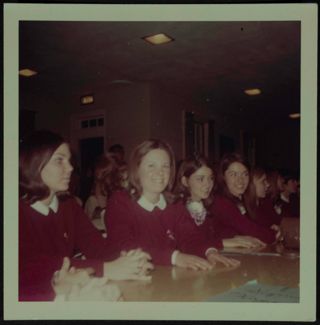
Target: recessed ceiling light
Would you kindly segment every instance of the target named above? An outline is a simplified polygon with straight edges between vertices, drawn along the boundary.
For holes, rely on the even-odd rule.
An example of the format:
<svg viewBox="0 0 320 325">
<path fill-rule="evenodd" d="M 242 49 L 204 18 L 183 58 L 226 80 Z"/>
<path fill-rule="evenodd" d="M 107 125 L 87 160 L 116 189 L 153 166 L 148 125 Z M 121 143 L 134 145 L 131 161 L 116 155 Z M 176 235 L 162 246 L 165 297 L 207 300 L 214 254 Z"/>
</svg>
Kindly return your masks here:
<svg viewBox="0 0 320 325">
<path fill-rule="evenodd" d="M 250 96 L 257 95 L 261 94 L 261 90 L 257 88 L 252 88 L 254 89 L 248 89 L 244 90 L 245 93 Z"/>
<path fill-rule="evenodd" d="M 158 45 L 170 42 L 174 40 L 174 39 L 167 35 L 163 33 L 159 33 L 159 34 L 152 35 L 141 38 L 148 42 L 154 45 Z"/>
<path fill-rule="evenodd" d="M 26 77 L 29 77 L 37 74 L 37 72 L 33 70 L 26 68 L 27 69 L 22 69 L 19 71 L 19 75 Z"/>
<path fill-rule="evenodd" d="M 293 114 L 289 114 L 289 116 L 291 119 L 295 119 L 300 118 L 300 113 L 291 113 Z"/>
</svg>

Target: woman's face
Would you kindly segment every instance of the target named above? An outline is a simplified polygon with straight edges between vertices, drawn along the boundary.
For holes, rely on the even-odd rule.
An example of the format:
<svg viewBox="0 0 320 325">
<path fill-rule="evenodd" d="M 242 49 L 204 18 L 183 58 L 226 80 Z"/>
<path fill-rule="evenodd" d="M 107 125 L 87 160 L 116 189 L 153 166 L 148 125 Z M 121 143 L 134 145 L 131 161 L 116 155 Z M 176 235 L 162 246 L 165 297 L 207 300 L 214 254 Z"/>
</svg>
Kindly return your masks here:
<svg viewBox="0 0 320 325">
<path fill-rule="evenodd" d="M 56 150 L 53 154 L 48 162 L 44 167 L 41 172 L 41 178 L 45 185 L 47 185 L 50 190 L 51 194 L 61 191 L 65 191 L 68 189 L 71 175 L 73 168 L 70 163 L 71 154 L 69 148 L 67 144 L 63 143 Z"/>
<path fill-rule="evenodd" d="M 266 196 L 267 190 L 269 186 L 269 185 L 267 181 L 266 174 L 264 174 L 259 178 L 255 177 L 254 176 L 253 181 L 255 188 L 256 192 L 256 196 L 259 198 L 265 198 Z"/>
<path fill-rule="evenodd" d="M 170 169 L 171 171 L 170 162 L 170 158 L 168 154 L 165 150 L 161 149 L 154 149 L 149 152 L 143 157 L 138 169 L 138 175 L 142 189 L 142 194 L 147 198 L 156 198 L 164 191 L 168 184 L 170 176 Z"/>
<path fill-rule="evenodd" d="M 232 162 L 229 166 L 225 172 L 224 175 L 225 182 L 230 193 L 235 196 L 239 198 L 240 198 L 247 188 L 249 181 L 249 174 L 247 169 L 242 163 L 236 162 Z"/>
<path fill-rule="evenodd" d="M 289 179 L 287 183 L 283 185 L 283 189 L 290 193 L 290 194 L 297 193 L 298 191 L 298 181 L 294 179 Z"/>
<path fill-rule="evenodd" d="M 194 201 L 198 201 L 203 200 L 208 198 L 213 187 L 214 183 L 212 170 L 208 167 L 206 166 L 202 166 L 188 178 L 184 176 L 182 177 L 182 181 L 183 185 L 189 189 L 190 195 L 192 200 Z"/>
</svg>

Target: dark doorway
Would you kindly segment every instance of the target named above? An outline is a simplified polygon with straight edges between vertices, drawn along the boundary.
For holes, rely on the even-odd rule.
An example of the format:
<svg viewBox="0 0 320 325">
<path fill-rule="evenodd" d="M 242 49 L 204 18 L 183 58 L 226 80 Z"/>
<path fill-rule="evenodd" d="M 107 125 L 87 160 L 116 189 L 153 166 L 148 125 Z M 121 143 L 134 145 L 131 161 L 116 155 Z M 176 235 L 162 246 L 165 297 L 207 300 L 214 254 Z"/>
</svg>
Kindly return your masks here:
<svg viewBox="0 0 320 325">
<path fill-rule="evenodd" d="M 80 153 L 80 158 L 81 180 L 81 187 L 80 196 L 84 203 L 90 194 L 91 189 L 93 181 L 93 173 L 94 165 L 98 157 L 104 153 L 104 137 L 96 137 L 92 138 L 80 139 L 79 143 Z"/>
<path fill-rule="evenodd" d="M 229 137 L 224 135 L 220 135 L 219 140 L 220 154 L 220 158 L 225 154 L 234 152 L 235 148 L 235 144 L 233 139 Z"/>
</svg>

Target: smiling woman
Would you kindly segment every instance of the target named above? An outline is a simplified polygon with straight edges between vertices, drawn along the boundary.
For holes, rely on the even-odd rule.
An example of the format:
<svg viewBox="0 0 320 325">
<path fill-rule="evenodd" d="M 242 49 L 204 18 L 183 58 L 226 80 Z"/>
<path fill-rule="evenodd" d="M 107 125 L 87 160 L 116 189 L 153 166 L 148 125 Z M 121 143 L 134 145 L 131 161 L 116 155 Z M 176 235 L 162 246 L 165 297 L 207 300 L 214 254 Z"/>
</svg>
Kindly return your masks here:
<svg viewBox="0 0 320 325">
<path fill-rule="evenodd" d="M 214 217 L 216 230 L 219 231 L 222 238 L 230 238 L 238 235 L 255 237 L 267 244 L 270 244 L 276 241 L 276 231 L 264 227 L 257 224 L 249 218 L 246 203 L 243 199 L 243 197 L 247 190 L 250 178 L 249 175 L 249 166 L 245 160 L 238 154 L 231 153 L 223 156 L 219 164 L 217 178 L 217 191 L 210 209 Z"/>
<path fill-rule="evenodd" d="M 172 187 L 175 175 L 175 161 L 171 147 L 163 141 L 151 139 L 143 142 L 134 148 L 130 158 L 129 167 L 130 193 L 124 191 L 115 193 L 108 202 L 107 211 L 104 219 L 108 229 L 108 237 L 116 251 L 126 250 L 136 246 L 140 247 L 150 253 L 154 263 L 160 265 L 174 265 L 186 268 L 205 270 L 211 269 L 219 261 L 228 266 L 238 266 L 237 262 L 231 259 L 220 257 L 215 248 L 210 246 L 200 231 L 194 227 L 193 222 L 185 213 L 181 213 L 180 207 L 171 203 L 173 196 L 170 192 Z M 199 192 L 203 195 L 202 188 Z"/>
</svg>

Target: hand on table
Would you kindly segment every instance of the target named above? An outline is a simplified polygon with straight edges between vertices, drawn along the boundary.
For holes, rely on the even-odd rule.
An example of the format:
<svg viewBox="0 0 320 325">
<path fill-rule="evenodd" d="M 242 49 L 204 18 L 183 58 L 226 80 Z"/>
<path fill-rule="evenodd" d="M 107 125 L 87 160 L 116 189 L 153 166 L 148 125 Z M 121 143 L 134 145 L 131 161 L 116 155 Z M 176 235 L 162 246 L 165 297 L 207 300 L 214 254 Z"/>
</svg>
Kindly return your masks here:
<svg viewBox="0 0 320 325">
<path fill-rule="evenodd" d="M 123 300 L 122 295 L 121 297 L 121 292 L 118 286 L 114 284 L 107 284 L 107 278 L 91 278 L 85 286 L 75 285 L 72 286 L 70 294 L 66 297 L 68 301 L 116 301 Z"/>
<path fill-rule="evenodd" d="M 153 264 L 150 262 L 151 258 L 149 254 L 145 252 L 140 249 L 132 250 L 128 252 L 122 251 L 120 257 L 113 261 L 104 263 L 104 273 L 109 279 L 116 280 L 150 280 L 151 276 L 147 275 L 148 271 L 154 268 Z"/>
<path fill-rule="evenodd" d="M 218 261 L 227 267 L 237 267 L 240 265 L 240 261 L 239 261 L 235 259 L 226 257 L 222 255 L 217 252 L 210 252 L 207 256 L 208 261 L 209 261 L 214 267 Z"/>
<path fill-rule="evenodd" d="M 77 269 L 74 267 L 70 267 L 71 263 L 69 258 L 65 257 L 63 260 L 63 263 L 60 270 L 55 272 L 52 281 L 52 285 L 54 290 L 56 294 L 67 294 L 70 292 L 72 285 L 86 285 L 90 279 L 90 275 L 94 273 L 94 268 Z"/>
<path fill-rule="evenodd" d="M 274 224 L 269 228 L 275 231 L 276 235 L 276 240 L 275 240 L 276 242 L 284 240 L 283 239 L 283 234 L 281 229 L 279 225 Z"/>
<path fill-rule="evenodd" d="M 200 257 L 193 255 L 186 254 L 179 252 L 176 257 L 176 266 L 193 269 L 194 270 L 208 270 L 212 269 L 212 265 L 206 260 Z"/>
<path fill-rule="evenodd" d="M 223 239 L 223 244 L 224 248 L 233 248 L 237 247 L 246 248 L 253 248 L 264 247 L 267 245 L 266 244 L 257 238 L 249 236 L 234 236 L 236 237 L 225 239 Z"/>
</svg>

